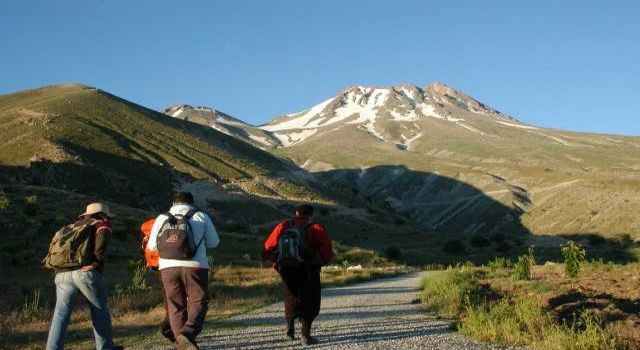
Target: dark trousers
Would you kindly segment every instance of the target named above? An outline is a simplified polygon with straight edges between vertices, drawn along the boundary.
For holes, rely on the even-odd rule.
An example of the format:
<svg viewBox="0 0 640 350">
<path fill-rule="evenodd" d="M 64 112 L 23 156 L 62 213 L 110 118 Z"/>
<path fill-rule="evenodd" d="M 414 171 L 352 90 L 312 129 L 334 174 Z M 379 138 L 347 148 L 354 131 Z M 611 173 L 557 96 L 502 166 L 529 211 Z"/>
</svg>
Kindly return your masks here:
<svg viewBox="0 0 640 350">
<path fill-rule="evenodd" d="M 176 336 L 182 334 L 192 340 L 202 331 L 204 321 L 208 307 L 208 270 L 200 268 L 180 267 L 173 267 L 160 270 L 161 274 L 161 280 L 164 288 L 165 296 L 165 300 L 169 316 L 169 321 L 173 332 Z"/>
<path fill-rule="evenodd" d="M 296 318 L 306 321 L 311 322 L 318 316 L 320 310 L 321 298 L 320 267 L 316 266 L 304 266 L 293 268 L 281 268 L 279 272 L 282 279 L 282 285 L 284 297 L 285 311 L 285 315 L 287 322 L 291 322 Z"/>
<path fill-rule="evenodd" d="M 163 335 L 166 331 L 171 330 L 171 328 L 169 318 L 168 306 L 166 300 L 166 294 L 164 289 L 164 285 L 162 281 L 161 275 L 158 269 L 157 268 L 153 268 L 150 270 L 157 272 L 157 276 L 160 283 L 160 286 L 163 297 L 163 307 L 165 310 L 165 314 L 163 319 L 160 324 L 160 328 L 163 333 Z"/>
</svg>

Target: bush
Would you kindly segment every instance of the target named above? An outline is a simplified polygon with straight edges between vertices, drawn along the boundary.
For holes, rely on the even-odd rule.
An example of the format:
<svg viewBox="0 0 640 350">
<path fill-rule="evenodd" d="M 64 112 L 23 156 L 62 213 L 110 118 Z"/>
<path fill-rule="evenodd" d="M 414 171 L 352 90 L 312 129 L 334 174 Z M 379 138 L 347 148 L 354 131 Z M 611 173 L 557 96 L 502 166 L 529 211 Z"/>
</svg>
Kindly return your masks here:
<svg viewBox="0 0 640 350">
<path fill-rule="evenodd" d="M 390 260 L 400 260 L 402 257 L 402 253 L 400 249 L 394 246 L 390 246 L 385 249 L 384 254 L 385 257 Z"/>
<path fill-rule="evenodd" d="M 490 241 L 485 237 L 481 235 L 478 234 L 473 236 L 470 241 L 471 246 L 478 248 L 484 247 L 490 245 Z"/>
<path fill-rule="evenodd" d="M 561 247 L 562 254 L 564 258 L 565 269 L 565 273 L 566 277 L 571 278 L 575 278 L 578 274 L 580 269 L 580 265 L 585 261 L 586 252 L 580 244 L 573 241 L 569 241 Z"/>
<path fill-rule="evenodd" d="M 442 251 L 447 253 L 450 254 L 461 254 L 465 252 L 466 248 L 465 243 L 457 239 L 451 239 L 453 240 L 448 240 L 443 246 Z"/>
<path fill-rule="evenodd" d="M 527 254 L 519 256 L 517 261 L 514 267 L 513 276 L 512 274 L 513 279 L 518 280 L 531 280 L 531 268 L 535 263 L 535 257 L 533 247 L 529 247 Z"/>
<path fill-rule="evenodd" d="M 0 191 L 0 210 L 5 210 L 9 208 L 10 206 L 10 199 L 9 199 L 4 191 Z"/>
<path fill-rule="evenodd" d="M 620 246 L 620 247 L 624 249 L 632 247 L 634 243 L 633 239 L 630 234 L 624 233 L 626 234 L 618 234 L 611 240 L 616 244 Z"/>
<path fill-rule="evenodd" d="M 432 276 L 425 279 L 423 283 L 423 290 L 421 296 L 422 302 L 440 313 L 450 317 L 456 316 L 470 304 L 474 304 L 480 300 L 479 291 L 479 287 L 474 269 L 449 269 L 446 271 L 437 273 Z"/>
<path fill-rule="evenodd" d="M 487 263 L 487 267 L 493 271 L 495 271 L 499 269 L 510 268 L 514 265 L 513 264 L 511 260 L 507 258 L 503 257 L 496 257 L 496 258 L 492 260 Z"/>
<path fill-rule="evenodd" d="M 503 344 L 520 345 L 529 345 L 533 348 L 548 349 L 622 349 L 612 334 L 608 334 L 603 328 L 600 320 L 596 317 L 587 313 L 582 315 L 576 323 L 570 326 L 566 324 L 557 324 L 551 315 L 529 298 L 519 298 L 513 301 L 505 299 L 494 305 L 486 304 L 474 307 L 469 307 L 459 326 L 461 333 L 486 341 Z"/>
</svg>

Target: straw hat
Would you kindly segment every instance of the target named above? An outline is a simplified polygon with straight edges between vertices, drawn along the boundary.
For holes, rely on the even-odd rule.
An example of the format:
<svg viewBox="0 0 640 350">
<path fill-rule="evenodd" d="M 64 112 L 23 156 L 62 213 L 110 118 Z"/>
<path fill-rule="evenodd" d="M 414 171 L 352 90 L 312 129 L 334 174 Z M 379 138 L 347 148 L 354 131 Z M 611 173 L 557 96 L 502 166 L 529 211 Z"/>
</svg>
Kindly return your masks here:
<svg viewBox="0 0 640 350">
<path fill-rule="evenodd" d="M 81 217 L 98 213 L 103 213 L 109 217 L 112 218 L 116 216 L 110 212 L 109 207 L 107 204 L 103 203 L 95 202 L 97 203 L 92 203 L 87 206 L 86 209 L 85 213 L 81 214 L 80 217 Z"/>
</svg>

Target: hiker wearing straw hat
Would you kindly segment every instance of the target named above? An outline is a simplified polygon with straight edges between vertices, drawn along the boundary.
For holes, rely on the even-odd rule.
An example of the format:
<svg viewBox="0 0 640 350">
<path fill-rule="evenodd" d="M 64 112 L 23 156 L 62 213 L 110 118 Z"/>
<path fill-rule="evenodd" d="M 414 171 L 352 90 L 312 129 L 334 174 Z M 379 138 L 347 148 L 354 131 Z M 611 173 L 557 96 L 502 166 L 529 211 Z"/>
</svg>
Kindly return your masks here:
<svg viewBox="0 0 640 350">
<path fill-rule="evenodd" d="M 89 204 L 76 222 L 63 227 L 56 232 L 50 244 L 48 253 L 43 261 L 43 267 L 55 270 L 56 300 L 55 309 L 49 331 L 46 350 L 64 349 L 64 336 L 73 310 L 75 296 L 80 292 L 87 301 L 90 308 L 96 345 L 96 349 L 103 350 L 122 349 L 122 346 L 114 346 L 112 336 L 112 325 L 107 302 L 107 293 L 102 274 L 104 267 L 106 248 L 110 240 L 112 232 L 110 219 L 116 216 L 110 211 L 108 204 L 96 202 Z"/>
</svg>

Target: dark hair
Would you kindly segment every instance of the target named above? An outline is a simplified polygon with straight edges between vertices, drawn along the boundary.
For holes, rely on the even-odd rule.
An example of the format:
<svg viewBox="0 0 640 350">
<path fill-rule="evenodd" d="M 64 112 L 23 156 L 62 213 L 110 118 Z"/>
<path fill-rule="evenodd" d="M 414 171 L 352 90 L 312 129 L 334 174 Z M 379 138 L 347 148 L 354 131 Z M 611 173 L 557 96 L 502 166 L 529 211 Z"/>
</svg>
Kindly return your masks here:
<svg viewBox="0 0 640 350">
<path fill-rule="evenodd" d="M 173 203 L 193 204 L 194 202 L 194 198 L 191 192 L 177 192 L 173 198 Z"/>
<path fill-rule="evenodd" d="M 298 216 L 312 216 L 314 212 L 313 206 L 305 204 L 297 207 L 296 207 L 295 211 Z"/>
</svg>

